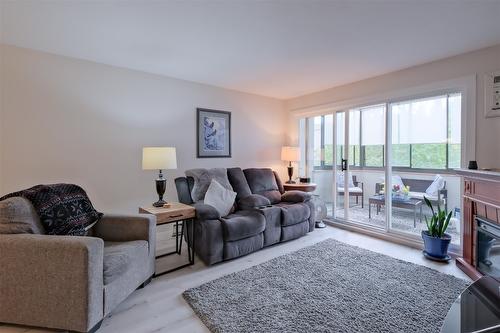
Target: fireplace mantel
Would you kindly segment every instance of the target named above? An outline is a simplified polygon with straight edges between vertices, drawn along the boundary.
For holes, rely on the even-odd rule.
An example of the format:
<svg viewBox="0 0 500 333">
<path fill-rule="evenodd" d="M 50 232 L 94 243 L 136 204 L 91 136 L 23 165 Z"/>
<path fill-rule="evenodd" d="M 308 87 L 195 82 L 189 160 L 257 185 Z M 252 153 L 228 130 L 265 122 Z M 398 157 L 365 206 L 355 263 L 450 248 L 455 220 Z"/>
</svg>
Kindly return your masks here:
<svg viewBox="0 0 500 333">
<path fill-rule="evenodd" d="M 465 272 L 470 277 L 475 280 L 483 276 L 476 268 L 475 265 L 476 253 L 475 255 L 476 233 L 474 219 L 476 215 L 500 224 L 500 172 L 477 170 L 459 169 L 455 172 L 463 178 L 463 221 L 462 240 L 463 256 L 457 259 L 457 266 Z"/>
</svg>

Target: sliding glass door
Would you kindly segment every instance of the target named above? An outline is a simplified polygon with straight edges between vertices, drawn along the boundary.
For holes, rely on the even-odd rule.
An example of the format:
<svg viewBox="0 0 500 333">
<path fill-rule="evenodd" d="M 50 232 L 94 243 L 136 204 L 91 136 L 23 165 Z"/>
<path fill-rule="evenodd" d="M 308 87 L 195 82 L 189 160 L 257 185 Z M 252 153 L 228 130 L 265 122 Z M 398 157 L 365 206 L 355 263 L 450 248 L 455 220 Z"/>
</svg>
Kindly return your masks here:
<svg viewBox="0 0 500 333">
<path fill-rule="evenodd" d="M 452 238 L 452 246 L 460 247 L 460 178 L 448 171 L 461 166 L 461 94 L 454 93 L 403 101 L 390 104 L 391 115 L 392 149 L 391 160 L 392 170 L 392 194 L 393 200 L 390 226 L 391 230 L 419 237 L 422 230 L 426 230 L 425 216 L 431 215 L 431 209 L 425 204 L 424 196 L 429 200 L 433 209 L 445 209 L 453 211 L 453 216 L 448 231 Z"/>
<path fill-rule="evenodd" d="M 384 183 L 385 178 L 383 169 L 385 130 L 385 105 L 375 105 L 337 113 L 337 127 L 338 133 L 344 136 L 337 135 L 340 160 L 336 173 L 337 187 L 337 218 L 342 218 L 352 223 L 367 225 L 378 228 L 385 228 L 385 220 L 383 194 L 377 186 Z M 378 194 L 380 200 L 375 200 Z"/>
<path fill-rule="evenodd" d="M 305 173 L 318 185 L 316 192 L 327 205 L 329 219 L 336 222 L 373 229 L 411 239 L 419 240 L 421 231 L 426 229 L 425 216 L 430 216 L 430 209 L 426 206 L 424 196 L 430 200 L 434 209 L 445 209 L 453 211 L 453 218 L 448 232 L 452 235 L 452 247 L 460 248 L 460 179 L 454 175 L 453 169 L 464 165 L 461 140 L 462 116 L 462 95 L 458 93 L 435 94 L 425 98 L 391 101 L 385 103 L 333 111 L 327 114 L 307 118 L 301 121 L 301 145 L 307 158 L 304 164 Z"/>
</svg>

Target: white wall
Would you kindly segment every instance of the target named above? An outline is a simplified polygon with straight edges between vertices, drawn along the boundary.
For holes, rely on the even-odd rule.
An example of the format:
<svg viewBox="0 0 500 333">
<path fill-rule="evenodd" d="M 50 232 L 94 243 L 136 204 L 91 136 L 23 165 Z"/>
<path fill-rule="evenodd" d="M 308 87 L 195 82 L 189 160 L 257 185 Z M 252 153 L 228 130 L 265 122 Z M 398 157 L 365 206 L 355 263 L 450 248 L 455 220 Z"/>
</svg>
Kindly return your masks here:
<svg viewBox="0 0 500 333">
<path fill-rule="evenodd" d="M 2 194 L 28 187 L 39 183 L 70 182 L 80 184 L 87 190 L 97 209 L 104 211 L 136 212 L 139 205 L 150 203 L 157 199 L 153 184 L 157 172 L 141 170 L 141 147 L 146 146 L 177 146 L 178 169 L 165 172 L 168 179 L 167 200 L 176 200 L 173 178 L 183 174 L 186 169 L 198 167 L 260 166 L 278 168 L 283 174 L 284 166 L 280 159 L 280 148 L 284 144 L 287 122 L 287 114 L 282 101 L 190 82 L 8 46 L 4 46 L 2 51 L 4 59 L 2 79 L 4 83 L 4 122 L 0 135 L 3 141 L 0 176 L 3 182 Z M 196 159 L 196 106 L 232 111 L 232 158 Z"/>
<path fill-rule="evenodd" d="M 484 102 L 483 75 L 488 72 L 500 70 L 500 45 L 425 64 L 369 79 L 311 94 L 287 100 L 287 109 L 291 111 L 326 104 L 354 100 L 368 96 L 376 95 L 398 90 L 421 86 L 437 82 L 455 79 L 471 75 L 477 75 L 476 108 L 476 158 L 480 167 L 500 168 L 500 118 L 484 118 Z M 291 116 L 290 120 L 289 143 L 297 143 L 297 134 L 296 121 Z"/>
</svg>

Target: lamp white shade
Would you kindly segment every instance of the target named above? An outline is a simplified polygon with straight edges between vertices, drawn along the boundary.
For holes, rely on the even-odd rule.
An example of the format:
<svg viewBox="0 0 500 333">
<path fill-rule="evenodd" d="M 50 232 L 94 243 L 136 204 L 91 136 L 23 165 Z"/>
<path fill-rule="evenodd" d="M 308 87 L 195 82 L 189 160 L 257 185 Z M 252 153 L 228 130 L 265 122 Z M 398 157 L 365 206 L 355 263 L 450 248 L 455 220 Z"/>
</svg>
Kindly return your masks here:
<svg viewBox="0 0 500 333">
<path fill-rule="evenodd" d="M 300 161 L 300 151 L 299 147 L 285 146 L 283 146 L 281 152 L 281 160 L 285 161 L 294 162 Z"/>
<path fill-rule="evenodd" d="M 142 170 L 154 170 L 175 169 L 177 168 L 176 153 L 176 147 L 143 147 L 142 164 Z"/>
</svg>

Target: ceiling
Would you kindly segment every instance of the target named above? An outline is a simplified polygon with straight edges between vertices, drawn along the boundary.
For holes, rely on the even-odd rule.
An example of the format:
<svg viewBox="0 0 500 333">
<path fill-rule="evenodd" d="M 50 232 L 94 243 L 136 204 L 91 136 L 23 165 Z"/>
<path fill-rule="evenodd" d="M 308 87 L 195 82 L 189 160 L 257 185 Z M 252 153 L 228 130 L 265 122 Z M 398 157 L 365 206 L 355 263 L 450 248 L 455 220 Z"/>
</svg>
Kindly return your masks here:
<svg viewBox="0 0 500 333">
<path fill-rule="evenodd" d="M 372 0 L 342 1 L 286 0 L 253 1 L 249 0 L 193 1 L 1 1 L 3 6 L 2 42 L 8 44 L 207 84 L 284 99 L 352 82 L 500 43 L 500 1 L 434 0 Z"/>
</svg>

